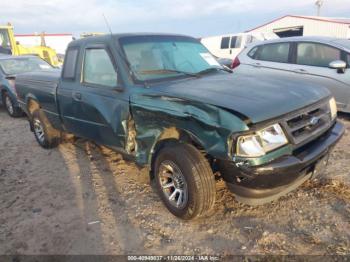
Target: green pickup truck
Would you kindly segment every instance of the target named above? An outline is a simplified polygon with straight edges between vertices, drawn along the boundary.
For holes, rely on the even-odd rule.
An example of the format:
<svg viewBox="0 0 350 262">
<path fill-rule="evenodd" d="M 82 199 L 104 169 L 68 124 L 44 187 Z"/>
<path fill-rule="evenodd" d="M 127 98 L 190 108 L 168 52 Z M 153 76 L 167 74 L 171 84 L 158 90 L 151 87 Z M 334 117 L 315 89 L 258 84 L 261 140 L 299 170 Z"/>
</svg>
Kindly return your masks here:
<svg viewBox="0 0 350 262">
<path fill-rule="evenodd" d="M 29 118 L 31 128 L 39 144 L 46 149 L 59 145 L 62 131 L 92 140 L 120 152 L 140 165 L 148 167 L 158 193 L 165 205 L 171 213 L 183 219 L 190 219 L 206 215 L 213 207 L 216 194 L 214 173 L 221 176 L 238 200 L 248 204 L 262 204 L 274 200 L 301 185 L 304 181 L 320 174 L 328 160 L 329 152 L 345 131 L 343 125 L 336 120 L 336 103 L 328 91 L 308 78 L 268 70 L 242 66 L 234 72 L 218 63 L 203 45 L 194 38 L 180 35 L 144 34 L 121 34 L 86 38 L 71 42 L 68 47 L 62 72 L 35 72 L 17 75 L 15 88 L 20 105 Z"/>
</svg>

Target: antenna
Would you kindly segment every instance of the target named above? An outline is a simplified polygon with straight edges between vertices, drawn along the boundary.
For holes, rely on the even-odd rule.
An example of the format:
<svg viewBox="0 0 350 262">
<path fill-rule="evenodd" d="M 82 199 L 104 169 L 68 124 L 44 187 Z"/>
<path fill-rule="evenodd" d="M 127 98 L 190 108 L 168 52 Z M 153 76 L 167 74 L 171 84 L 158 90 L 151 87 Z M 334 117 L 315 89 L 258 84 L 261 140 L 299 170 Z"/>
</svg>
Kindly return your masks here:
<svg viewBox="0 0 350 262">
<path fill-rule="evenodd" d="M 316 0 L 315 4 L 317 7 L 317 16 L 320 16 L 321 8 L 323 4 L 323 0 Z"/>
<path fill-rule="evenodd" d="M 102 14 L 107 27 L 111 35 L 113 34 L 109 23 L 108 22 L 108 21 L 104 13 Z"/>
</svg>

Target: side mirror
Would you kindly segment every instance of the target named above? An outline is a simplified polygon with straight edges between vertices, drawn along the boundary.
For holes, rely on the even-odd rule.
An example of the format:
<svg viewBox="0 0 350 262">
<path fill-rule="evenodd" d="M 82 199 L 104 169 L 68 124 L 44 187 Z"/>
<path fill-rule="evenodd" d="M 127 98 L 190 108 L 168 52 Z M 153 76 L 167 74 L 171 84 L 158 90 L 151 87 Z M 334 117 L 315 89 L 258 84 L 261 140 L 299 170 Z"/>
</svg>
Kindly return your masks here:
<svg viewBox="0 0 350 262">
<path fill-rule="evenodd" d="M 340 73 L 344 73 L 347 66 L 347 65 L 344 61 L 340 60 L 334 60 L 336 61 L 332 61 L 329 65 L 329 68 L 333 69 L 337 69 L 337 72 Z"/>
</svg>

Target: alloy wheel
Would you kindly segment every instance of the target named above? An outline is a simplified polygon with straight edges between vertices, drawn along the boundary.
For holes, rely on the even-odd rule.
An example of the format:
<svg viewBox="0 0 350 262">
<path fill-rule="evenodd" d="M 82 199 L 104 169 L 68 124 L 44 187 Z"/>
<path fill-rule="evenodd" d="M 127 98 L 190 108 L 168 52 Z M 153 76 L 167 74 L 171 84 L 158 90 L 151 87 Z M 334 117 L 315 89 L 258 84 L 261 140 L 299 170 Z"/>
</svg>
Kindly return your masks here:
<svg viewBox="0 0 350 262">
<path fill-rule="evenodd" d="M 175 207 L 180 209 L 185 207 L 188 201 L 188 189 L 187 184 L 185 178 L 180 169 L 173 161 L 165 160 L 160 164 L 159 169 L 159 180 L 161 188 L 163 193 L 167 198 L 170 204 Z"/>
<path fill-rule="evenodd" d="M 39 141 L 39 142 L 43 144 L 45 140 L 44 132 L 44 128 L 43 128 L 42 124 L 39 119 L 34 119 L 34 132 Z"/>
</svg>

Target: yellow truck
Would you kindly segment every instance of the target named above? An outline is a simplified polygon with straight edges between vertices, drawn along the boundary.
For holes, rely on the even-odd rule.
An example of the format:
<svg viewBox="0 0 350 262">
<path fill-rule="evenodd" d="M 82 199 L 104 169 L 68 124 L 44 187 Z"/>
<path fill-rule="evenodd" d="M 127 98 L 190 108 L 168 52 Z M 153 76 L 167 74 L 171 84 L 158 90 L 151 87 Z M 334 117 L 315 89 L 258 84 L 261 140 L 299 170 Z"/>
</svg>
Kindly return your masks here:
<svg viewBox="0 0 350 262">
<path fill-rule="evenodd" d="M 0 25 L 0 54 L 8 54 L 16 56 L 21 55 L 29 55 L 27 54 L 37 55 L 46 61 L 53 66 L 57 67 L 61 65 L 61 63 L 58 58 L 57 54 L 55 50 L 45 45 L 45 41 L 42 35 L 42 42 L 40 46 L 26 47 L 19 44 L 15 39 L 13 26 L 10 24 L 4 26 Z"/>
</svg>

